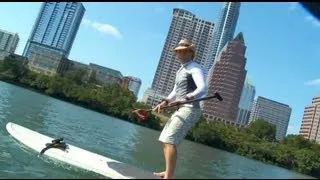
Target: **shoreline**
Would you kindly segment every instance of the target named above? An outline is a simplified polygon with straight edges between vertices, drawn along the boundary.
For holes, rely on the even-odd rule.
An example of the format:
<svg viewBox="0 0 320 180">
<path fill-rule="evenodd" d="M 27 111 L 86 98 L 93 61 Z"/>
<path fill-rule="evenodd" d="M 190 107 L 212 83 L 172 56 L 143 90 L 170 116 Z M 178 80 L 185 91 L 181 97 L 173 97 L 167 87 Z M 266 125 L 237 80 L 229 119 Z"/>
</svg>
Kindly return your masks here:
<svg viewBox="0 0 320 180">
<path fill-rule="evenodd" d="M 22 88 L 38 93 L 42 95 L 56 99 L 77 106 L 99 113 L 103 115 L 106 115 L 126 122 L 133 123 L 133 124 L 148 128 L 158 131 L 161 131 L 154 128 L 148 127 L 145 125 L 135 121 L 129 119 L 127 120 L 121 117 L 115 116 L 117 115 L 108 114 L 92 107 L 82 104 L 78 102 L 68 100 L 68 99 L 56 96 L 49 95 L 44 92 L 40 90 L 29 86 L 19 82 L 11 81 L 13 80 L 4 79 L 0 78 L 0 81 Z M 161 127 L 162 129 L 162 126 Z"/>
</svg>

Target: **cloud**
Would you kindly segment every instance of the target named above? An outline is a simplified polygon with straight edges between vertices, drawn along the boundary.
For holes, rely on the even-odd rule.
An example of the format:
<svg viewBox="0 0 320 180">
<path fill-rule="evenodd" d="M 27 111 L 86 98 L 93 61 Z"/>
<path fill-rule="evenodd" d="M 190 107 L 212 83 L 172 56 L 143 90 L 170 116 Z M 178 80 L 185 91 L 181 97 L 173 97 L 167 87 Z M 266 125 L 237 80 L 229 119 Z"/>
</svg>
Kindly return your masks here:
<svg viewBox="0 0 320 180">
<path fill-rule="evenodd" d="M 113 36 L 118 39 L 123 39 L 123 37 L 119 30 L 114 26 L 110 24 L 103 23 L 89 20 L 85 18 L 82 21 L 82 22 L 86 27 L 90 27 L 102 33 Z"/>
<path fill-rule="evenodd" d="M 315 86 L 320 85 L 320 78 L 312 80 L 311 80 L 304 83 L 305 85 L 310 86 Z"/>
<path fill-rule="evenodd" d="M 290 2 L 289 10 L 292 11 L 296 10 L 298 6 L 298 2 Z"/>
<path fill-rule="evenodd" d="M 101 32 L 106 33 L 104 34 L 109 34 L 117 38 L 121 39 L 123 38 L 121 34 L 117 28 L 109 24 L 107 24 L 96 22 L 91 23 L 92 27 Z"/>
<path fill-rule="evenodd" d="M 312 23 L 314 26 L 319 27 L 320 27 L 320 22 L 312 16 L 310 15 L 309 15 L 305 17 L 305 20 Z"/>
</svg>

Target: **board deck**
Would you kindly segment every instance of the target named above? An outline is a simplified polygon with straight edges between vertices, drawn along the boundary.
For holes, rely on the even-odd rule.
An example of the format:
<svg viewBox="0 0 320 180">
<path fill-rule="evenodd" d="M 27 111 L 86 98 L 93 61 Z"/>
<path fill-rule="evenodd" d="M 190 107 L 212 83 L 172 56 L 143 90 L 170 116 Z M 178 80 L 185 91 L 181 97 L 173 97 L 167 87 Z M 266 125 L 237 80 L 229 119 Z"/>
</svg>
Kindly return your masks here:
<svg viewBox="0 0 320 180">
<path fill-rule="evenodd" d="M 52 158 L 69 164 L 90 171 L 97 173 L 112 179 L 159 179 L 150 172 L 146 171 L 125 163 L 97 154 L 66 143 L 67 145 L 67 149 L 63 150 L 55 148 L 50 148 L 42 154 L 48 156 Z M 47 143 L 51 143 L 54 139 L 14 123 L 10 122 L 5 126 L 7 130 L 11 136 L 26 146 L 40 153 L 43 148 L 45 148 Z"/>
</svg>

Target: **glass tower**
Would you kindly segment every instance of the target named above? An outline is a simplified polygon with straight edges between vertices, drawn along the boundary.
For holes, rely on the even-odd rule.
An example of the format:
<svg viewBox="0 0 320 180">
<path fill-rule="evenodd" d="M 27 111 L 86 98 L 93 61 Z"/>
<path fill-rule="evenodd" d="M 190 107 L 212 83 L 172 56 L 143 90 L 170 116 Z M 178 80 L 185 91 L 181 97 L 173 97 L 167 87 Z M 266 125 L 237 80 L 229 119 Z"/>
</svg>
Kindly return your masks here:
<svg viewBox="0 0 320 180">
<path fill-rule="evenodd" d="M 207 63 L 205 66 L 205 75 L 210 74 L 209 71 L 211 68 L 215 59 L 216 59 L 219 53 L 226 44 L 233 39 L 238 19 L 240 10 L 240 2 L 224 2 L 224 3 L 221 9 L 219 17 L 218 22 L 215 27 L 215 29 L 213 35 L 213 43 L 211 47 L 210 54 L 208 57 Z"/>
<path fill-rule="evenodd" d="M 22 55 L 29 58 L 31 55 L 33 42 L 51 47 L 58 49 L 63 56 L 68 57 L 75 38 L 85 11 L 85 9 L 82 3 L 76 2 L 44 2 L 41 7 L 26 46 Z"/>
</svg>

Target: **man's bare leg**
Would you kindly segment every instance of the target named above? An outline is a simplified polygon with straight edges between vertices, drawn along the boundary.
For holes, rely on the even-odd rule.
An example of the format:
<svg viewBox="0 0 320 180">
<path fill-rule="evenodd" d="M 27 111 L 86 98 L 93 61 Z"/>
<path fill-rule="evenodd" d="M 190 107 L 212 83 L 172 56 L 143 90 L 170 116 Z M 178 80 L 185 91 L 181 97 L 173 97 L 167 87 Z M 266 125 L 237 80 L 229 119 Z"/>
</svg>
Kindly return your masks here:
<svg viewBox="0 0 320 180">
<path fill-rule="evenodd" d="M 154 175 L 165 179 L 172 179 L 173 177 L 174 172 L 176 164 L 177 154 L 177 150 L 175 145 L 163 143 L 163 150 L 165 159 L 166 169 L 166 170 L 162 172 L 154 173 Z"/>
<path fill-rule="evenodd" d="M 164 171 L 160 172 L 154 172 L 153 174 L 156 176 L 163 178 L 165 176 L 165 172 L 167 171 Z M 166 150 L 165 145 L 163 142 L 162 145 L 164 157 L 165 162 L 166 160 L 165 155 L 166 157 Z"/>
<path fill-rule="evenodd" d="M 175 145 L 171 144 L 165 144 L 165 153 L 166 165 L 166 169 L 164 177 L 164 179 L 172 179 L 173 177 L 176 164 L 177 154 L 177 150 Z"/>
</svg>

